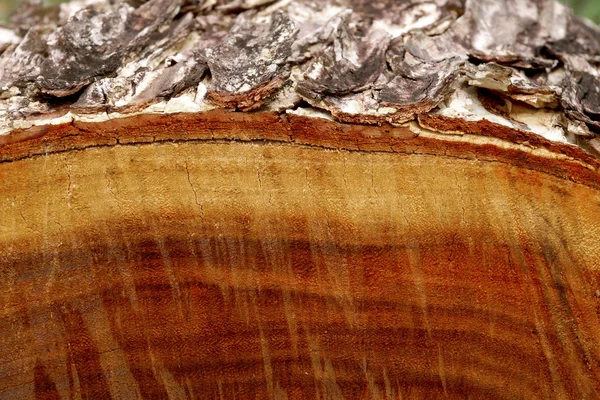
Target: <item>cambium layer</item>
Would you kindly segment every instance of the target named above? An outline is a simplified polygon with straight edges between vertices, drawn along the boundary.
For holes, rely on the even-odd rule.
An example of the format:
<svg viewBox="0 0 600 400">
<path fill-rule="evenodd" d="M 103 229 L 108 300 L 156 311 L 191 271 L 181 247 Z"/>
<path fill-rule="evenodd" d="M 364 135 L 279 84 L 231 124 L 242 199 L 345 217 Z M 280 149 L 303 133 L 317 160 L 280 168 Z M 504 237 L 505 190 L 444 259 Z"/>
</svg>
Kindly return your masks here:
<svg viewBox="0 0 600 400">
<path fill-rule="evenodd" d="M 75 1 L 54 9 L 21 8 L 13 27 L 0 33 L 1 126 L 0 145 L 0 398 L 395 399 L 399 398 L 592 399 L 600 397 L 600 182 L 598 157 L 600 32 L 557 3 L 538 0 L 323 2 L 241 0 L 232 2 L 153 0 L 140 4 Z"/>
</svg>

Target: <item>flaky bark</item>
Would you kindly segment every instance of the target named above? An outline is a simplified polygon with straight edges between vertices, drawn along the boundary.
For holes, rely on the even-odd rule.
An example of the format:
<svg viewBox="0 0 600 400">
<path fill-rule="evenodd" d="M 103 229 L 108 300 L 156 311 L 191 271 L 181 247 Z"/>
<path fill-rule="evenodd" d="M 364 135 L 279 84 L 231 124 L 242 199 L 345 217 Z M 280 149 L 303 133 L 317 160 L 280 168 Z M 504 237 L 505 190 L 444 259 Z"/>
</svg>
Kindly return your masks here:
<svg viewBox="0 0 600 400">
<path fill-rule="evenodd" d="M 260 398 L 287 399 L 504 398 L 591 399 L 600 397 L 599 245 L 600 241 L 600 144 L 600 31 L 555 2 L 543 0 L 328 1 L 212 0 L 153 0 L 146 2 L 74 1 L 52 10 L 24 5 L 0 38 L 0 398 Z"/>
<path fill-rule="evenodd" d="M 0 66 L 0 84 L 4 91 L 0 109 L 4 114 L 3 132 L 37 123 L 30 120 L 65 114 L 77 120 L 87 113 L 107 112 L 109 116 L 134 111 L 200 111 L 212 108 L 290 112 L 310 106 L 330 113 L 338 121 L 366 124 L 401 124 L 423 115 L 477 121 L 485 119 L 502 126 L 543 136 L 551 140 L 577 144 L 589 151 L 597 147 L 596 131 L 600 130 L 600 45 L 598 28 L 581 20 L 560 4 L 549 0 L 507 1 L 478 0 L 466 4 L 455 0 L 396 2 L 335 2 L 315 4 L 303 1 L 206 3 L 153 0 L 136 8 L 125 3 L 96 2 L 91 8 L 82 9 L 88 2 L 80 1 L 61 6 L 60 12 L 18 12 L 31 17 L 18 19 L 14 31 L 6 34 Z M 168 107 L 168 100 L 183 103 Z"/>
</svg>

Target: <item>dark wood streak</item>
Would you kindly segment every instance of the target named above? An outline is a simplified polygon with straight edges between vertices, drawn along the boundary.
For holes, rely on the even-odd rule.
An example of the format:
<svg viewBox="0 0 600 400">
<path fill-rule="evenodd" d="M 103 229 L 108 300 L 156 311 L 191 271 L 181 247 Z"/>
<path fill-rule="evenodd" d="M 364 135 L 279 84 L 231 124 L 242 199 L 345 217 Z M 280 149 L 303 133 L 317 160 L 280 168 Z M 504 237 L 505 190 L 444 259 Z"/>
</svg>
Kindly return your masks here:
<svg viewBox="0 0 600 400">
<path fill-rule="evenodd" d="M 35 388 L 36 400 L 56 400 L 60 399 L 60 395 L 57 391 L 55 383 L 50 380 L 48 375 L 42 363 L 38 359 L 35 364 L 34 371 Z"/>
<path fill-rule="evenodd" d="M 588 246 L 598 242 L 598 189 L 505 163 L 377 152 L 334 152 L 317 147 L 256 143 L 198 141 L 103 147 L 32 157 L 1 164 L 0 211 L 0 397 L 32 397 L 66 393 L 91 398 L 235 398 L 360 398 L 465 398 L 594 398 L 599 391 L 598 255 Z M 486 196 L 467 195 L 479 191 Z"/>
</svg>

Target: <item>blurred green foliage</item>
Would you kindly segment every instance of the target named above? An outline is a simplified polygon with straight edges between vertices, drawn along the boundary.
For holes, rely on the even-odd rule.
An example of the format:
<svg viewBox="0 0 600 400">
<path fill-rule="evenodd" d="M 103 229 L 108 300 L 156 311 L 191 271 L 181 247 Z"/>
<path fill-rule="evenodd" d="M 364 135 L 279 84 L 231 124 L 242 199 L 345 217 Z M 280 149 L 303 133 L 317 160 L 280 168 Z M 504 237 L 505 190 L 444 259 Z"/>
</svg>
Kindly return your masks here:
<svg viewBox="0 0 600 400">
<path fill-rule="evenodd" d="M 560 0 L 563 2 L 572 6 L 576 13 L 590 19 L 600 25 L 600 0 Z M 22 0 L 0 0 L 0 20 L 5 20 L 10 13 Z M 69 0 L 42 0 L 43 4 L 48 5 L 58 4 Z"/>
<path fill-rule="evenodd" d="M 576 13 L 583 16 L 588 18 L 599 24 L 600 24 L 600 0 L 563 0 L 563 2 L 572 6 Z"/>
</svg>

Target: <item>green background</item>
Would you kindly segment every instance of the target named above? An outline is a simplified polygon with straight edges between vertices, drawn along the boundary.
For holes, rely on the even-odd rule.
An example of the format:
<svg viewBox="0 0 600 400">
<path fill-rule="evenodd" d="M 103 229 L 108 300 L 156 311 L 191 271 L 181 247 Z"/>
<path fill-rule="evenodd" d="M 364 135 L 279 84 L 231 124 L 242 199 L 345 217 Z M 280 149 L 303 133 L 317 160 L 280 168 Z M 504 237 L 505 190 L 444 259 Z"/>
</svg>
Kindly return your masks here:
<svg viewBox="0 0 600 400">
<path fill-rule="evenodd" d="M 600 0 L 563 0 L 563 2 L 571 5 L 577 13 L 590 19 L 600 24 Z M 0 19 L 5 19 L 10 12 L 21 0 L 0 0 Z M 55 4 L 66 0 L 42 0 L 44 4 Z"/>
<path fill-rule="evenodd" d="M 590 19 L 600 24 L 600 0 L 566 0 L 565 3 L 570 4 L 574 8 L 577 13 Z"/>
</svg>

